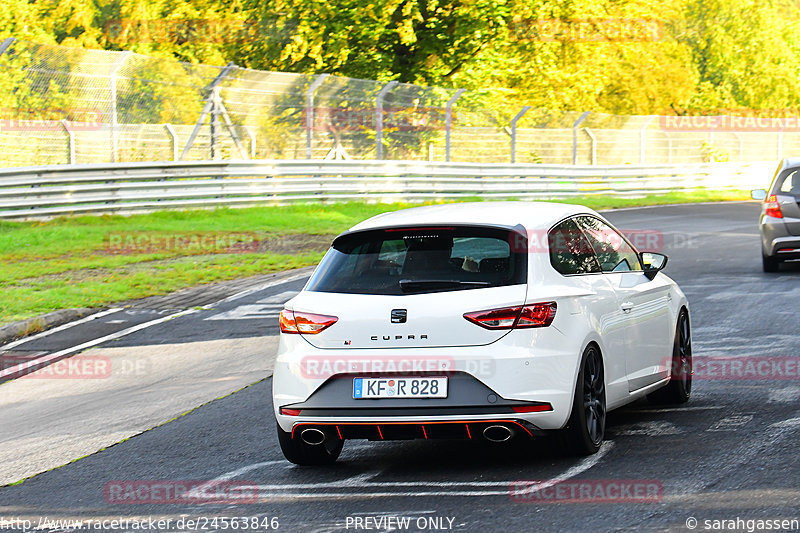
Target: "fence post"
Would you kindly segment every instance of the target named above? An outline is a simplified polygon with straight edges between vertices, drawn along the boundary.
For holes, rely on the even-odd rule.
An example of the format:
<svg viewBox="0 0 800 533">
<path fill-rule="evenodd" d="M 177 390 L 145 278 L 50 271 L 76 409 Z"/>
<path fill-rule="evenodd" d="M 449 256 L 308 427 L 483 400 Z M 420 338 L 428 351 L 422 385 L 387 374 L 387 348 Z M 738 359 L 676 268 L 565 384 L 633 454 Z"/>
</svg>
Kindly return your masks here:
<svg viewBox="0 0 800 533">
<path fill-rule="evenodd" d="M 376 159 L 380 161 L 383 157 L 383 149 L 382 145 L 383 135 L 383 99 L 386 94 L 400 82 L 396 81 L 390 81 L 381 89 L 376 98 L 376 111 L 375 118 L 376 140 Z"/>
<path fill-rule="evenodd" d="M 249 140 L 250 156 L 251 160 L 256 158 L 256 142 L 255 137 L 251 130 L 249 126 L 243 126 L 243 129 L 247 135 Z"/>
<path fill-rule="evenodd" d="M 461 88 L 456 91 L 456 92 L 448 101 L 446 105 L 446 161 L 449 162 L 451 155 L 451 137 L 452 115 L 452 106 L 465 91 L 465 89 Z"/>
<path fill-rule="evenodd" d="M 242 159 L 246 159 L 247 155 L 236 131 L 236 128 L 232 121 L 228 112 L 220 97 L 218 100 L 218 110 L 222 117 L 230 135 Z"/>
<path fill-rule="evenodd" d="M 178 142 L 177 135 L 174 128 L 171 124 L 167 123 L 164 126 L 169 136 L 171 141 L 172 153 L 172 160 L 177 162 L 178 158 Z"/>
<path fill-rule="evenodd" d="M 661 132 L 667 139 L 667 164 L 672 164 L 672 157 L 673 139 L 665 129 L 662 129 Z"/>
<path fill-rule="evenodd" d="M 111 136 L 111 162 L 117 162 L 118 146 L 117 117 L 117 97 L 116 76 L 112 75 L 110 79 L 110 108 L 111 106 L 110 114 Z"/>
<path fill-rule="evenodd" d="M 589 127 L 585 127 L 584 130 L 589 137 L 591 141 L 591 165 L 596 165 L 596 138 L 595 136 Z"/>
<path fill-rule="evenodd" d="M 183 160 L 186 156 L 191 148 L 203 124 L 213 105 L 213 97 L 214 89 L 226 78 L 228 74 L 236 65 L 231 61 L 223 68 L 218 75 L 204 90 L 210 93 L 206 97 L 206 102 L 198 120 L 181 154 L 180 159 Z"/>
<path fill-rule="evenodd" d="M 640 130 L 640 164 L 645 164 L 646 156 L 646 131 L 647 127 L 651 124 L 656 117 L 651 115 L 644 122 Z"/>
<path fill-rule="evenodd" d="M 212 103 L 211 109 L 210 132 L 210 154 L 211 160 L 215 160 L 219 159 L 217 149 L 217 144 L 219 135 L 220 125 L 219 117 L 220 113 L 220 99 L 219 86 L 212 87 L 211 99 Z"/>
<path fill-rule="evenodd" d="M 320 74 L 311 84 L 306 93 L 306 155 L 307 159 L 312 159 L 312 140 L 314 121 L 314 93 L 330 74 Z"/>
<path fill-rule="evenodd" d="M 62 128 L 67 135 L 68 161 L 69 164 L 75 164 L 76 160 L 76 156 L 75 143 L 74 133 L 68 126 L 65 119 L 61 119 L 59 123 Z"/>
<path fill-rule="evenodd" d="M 743 160 L 743 142 L 739 132 L 734 131 L 730 131 L 736 139 L 738 144 L 738 160 L 741 161 Z"/>
<path fill-rule="evenodd" d="M 110 112 L 111 134 L 111 140 L 112 144 L 111 151 L 111 162 L 118 162 L 118 121 L 117 98 L 117 74 L 119 70 L 123 66 L 131 52 L 126 51 L 120 53 L 120 59 L 114 65 L 110 78 Z"/>
<path fill-rule="evenodd" d="M 511 121 L 511 164 L 515 163 L 516 147 L 516 138 L 517 124 L 518 120 L 522 118 L 525 114 L 532 106 L 524 106 Z"/>
<path fill-rule="evenodd" d="M 1 43 L 0 44 L 0 55 L 3 55 L 7 50 L 16 40 L 14 37 L 8 37 Z"/>
<path fill-rule="evenodd" d="M 575 165 L 577 164 L 577 141 L 578 143 L 577 134 L 577 130 L 579 126 L 586 118 L 591 112 L 587 111 L 582 113 L 578 119 L 573 123 L 573 135 L 572 158 L 572 164 Z"/>
</svg>

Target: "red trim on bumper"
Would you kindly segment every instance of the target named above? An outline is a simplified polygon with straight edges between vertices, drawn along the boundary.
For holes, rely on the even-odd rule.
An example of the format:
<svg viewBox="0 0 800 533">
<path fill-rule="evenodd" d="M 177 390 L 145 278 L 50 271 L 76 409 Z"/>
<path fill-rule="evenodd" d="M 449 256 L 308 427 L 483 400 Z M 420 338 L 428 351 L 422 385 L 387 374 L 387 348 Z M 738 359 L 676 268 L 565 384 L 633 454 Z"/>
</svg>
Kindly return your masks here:
<svg viewBox="0 0 800 533">
<path fill-rule="evenodd" d="M 380 426 L 417 426 L 421 427 L 426 439 L 427 433 L 424 427 L 426 425 L 449 425 L 456 426 L 462 424 L 466 426 L 468 438 L 472 438 L 471 432 L 469 428 L 469 424 L 494 424 L 501 423 L 511 425 L 524 431 L 528 436 L 533 437 L 533 433 L 518 421 L 506 419 L 490 419 L 486 420 L 462 420 L 442 421 L 418 422 L 350 422 L 346 423 L 338 422 L 304 422 L 296 424 L 292 429 L 292 438 L 294 438 L 295 429 L 307 426 L 310 427 L 331 426 L 335 427 L 341 438 L 340 427 L 357 426 L 371 426 L 376 428 L 381 439 L 385 439 Z"/>
</svg>

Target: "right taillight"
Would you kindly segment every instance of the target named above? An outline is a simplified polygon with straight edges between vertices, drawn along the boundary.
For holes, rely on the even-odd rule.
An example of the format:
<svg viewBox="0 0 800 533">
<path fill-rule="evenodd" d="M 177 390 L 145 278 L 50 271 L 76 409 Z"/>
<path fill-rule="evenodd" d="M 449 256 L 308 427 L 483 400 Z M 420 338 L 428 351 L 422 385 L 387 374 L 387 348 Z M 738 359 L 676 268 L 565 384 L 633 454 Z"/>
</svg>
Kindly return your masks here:
<svg viewBox="0 0 800 533">
<path fill-rule="evenodd" d="M 551 324 L 556 314 L 557 305 L 554 301 L 534 304 L 465 313 L 464 318 L 482 327 L 492 330 L 516 329 L 527 328 L 546 327 Z"/>
<path fill-rule="evenodd" d="M 783 214 L 782 212 L 776 195 L 770 195 L 765 201 L 765 215 L 776 218 L 783 218 Z"/>
<path fill-rule="evenodd" d="M 281 311 L 279 319 L 281 332 L 292 334 L 317 334 L 329 327 L 338 321 L 338 317 L 332 316 L 293 311 L 285 309 Z"/>
</svg>

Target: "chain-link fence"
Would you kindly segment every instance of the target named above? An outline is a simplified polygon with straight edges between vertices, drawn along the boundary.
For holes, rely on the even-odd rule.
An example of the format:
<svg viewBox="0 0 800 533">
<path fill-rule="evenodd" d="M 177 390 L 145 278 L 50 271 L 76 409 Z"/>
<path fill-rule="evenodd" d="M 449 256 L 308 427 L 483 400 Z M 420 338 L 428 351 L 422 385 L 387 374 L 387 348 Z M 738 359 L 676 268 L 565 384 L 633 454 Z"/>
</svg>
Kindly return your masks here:
<svg viewBox="0 0 800 533">
<path fill-rule="evenodd" d="M 380 159 L 567 164 L 661 164 L 718 161 L 752 161 L 778 158 L 800 151 L 800 136 L 797 120 L 738 120 L 734 117 L 623 116 L 586 112 L 557 112 L 525 107 L 516 109 L 504 103 L 503 91 L 474 92 L 331 76 L 258 71 L 234 66 L 199 65 L 123 52 L 80 49 L 27 43 L 9 38 L 0 44 L 0 165 L 8 167 L 68 163 L 234 159 Z"/>
</svg>

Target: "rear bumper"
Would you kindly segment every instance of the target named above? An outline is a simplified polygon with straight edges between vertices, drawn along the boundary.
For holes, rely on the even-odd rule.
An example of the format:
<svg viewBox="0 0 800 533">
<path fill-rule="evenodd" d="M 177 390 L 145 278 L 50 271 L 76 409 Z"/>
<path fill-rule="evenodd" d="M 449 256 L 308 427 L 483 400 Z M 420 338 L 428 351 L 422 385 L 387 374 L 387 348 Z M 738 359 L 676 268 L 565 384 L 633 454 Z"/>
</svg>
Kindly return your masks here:
<svg viewBox="0 0 800 533">
<path fill-rule="evenodd" d="M 303 417 L 328 418 L 354 417 L 371 418 L 404 417 L 421 417 L 425 419 L 437 416 L 462 416 L 466 417 L 490 415 L 510 416 L 522 410 L 530 412 L 547 412 L 553 409 L 551 404 L 544 402 L 509 400 L 502 397 L 499 393 L 468 373 L 455 371 L 446 373 L 420 373 L 419 377 L 447 376 L 448 384 L 447 398 L 406 398 L 354 399 L 353 394 L 353 375 L 348 374 L 332 376 L 312 393 L 306 401 L 280 406 L 286 409 L 300 411 Z M 403 375 L 399 373 L 386 373 L 376 377 L 399 377 Z"/>
<path fill-rule="evenodd" d="M 800 236 L 781 236 L 773 238 L 768 242 L 763 243 L 765 255 L 781 260 L 800 259 Z"/>
<path fill-rule="evenodd" d="M 352 376 L 334 376 L 315 391 L 306 401 L 283 406 L 278 411 L 278 415 L 292 419 L 292 436 L 309 428 L 314 428 L 324 432 L 327 436 L 348 439 L 395 440 L 449 438 L 454 439 L 471 439 L 475 433 L 479 438 L 487 427 L 499 425 L 509 428 L 511 432 L 529 436 L 540 435 L 544 432 L 530 421 L 516 418 L 522 413 L 552 413 L 553 407 L 547 402 L 522 402 L 505 399 L 475 378 L 463 372 L 455 372 L 448 375 L 448 397 L 433 399 L 352 399 Z"/>
<path fill-rule="evenodd" d="M 430 422 L 363 422 L 359 423 L 309 422 L 298 423 L 292 427 L 291 436 L 298 439 L 306 429 L 315 429 L 323 432 L 327 439 L 365 439 L 373 441 L 390 440 L 411 440 L 418 439 L 431 440 L 440 439 L 483 440 L 486 432 L 498 426 L 508 428 L 510 436 L 517 435 L 528 438 L 542 436 L 546 433 L 527 421 L 511 418 L 499 418 L 483 420 L 461 420 Z"/>
<path fill-rule="evenodd" d="M 800 258 L 800 235 L 793 235 L 789 233 L 784 219 L 775 218 L 762 215 L 760 223 L 760 229 L 762 245 L 763 255 L 783 260 L 788 259 L 796 259 Z"/>
<path fill-rule="evenodd" d="M 276 419 L 282 430 L 288 432 L 302 424 L 365 425 L 401 424 L 424 425 L 435 423 L 458 424 L 499 420 L 513 420 L 543 430 L 560 429 L 565 425 L 570 413 L 581 348 L 581 340 L 568 337 L 554 328 L 514 331 L 493 345 L 420 349 L 379 350 L 322 350 L 314 348 L 297 336 L 282 335 L 273 380 L 273 400 Z M 410 375 L 448 376 L 448 398 L 353 400 L 353 378 L 373 375 L 373 372 L 360 372 L 362 360 L 384 362 L 389 361 L 399 367 L 402 360 L 415 363 L 432 361 L 432 365 Z M 354 356 L 359 360 L 355 370 L 324 376 L 309 375 L 302 362 L 309 357 L 317 363 L 321 355 L 330 360 L 332 368 L 340 368 L 343 360 L 351 370 Z M 538 412 L 517 412 L 514 407 L 530 407 L 549 403 L 549 409 Z M 408 376 L 395 368 L 379 375 Z M 281 413 L 281 407 L 296 410 L 292 415 Z M 415 429 L 411 433 L 422 434 L 421 430 Z"/>
</svg>

